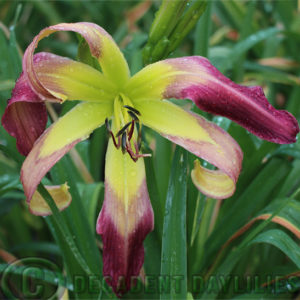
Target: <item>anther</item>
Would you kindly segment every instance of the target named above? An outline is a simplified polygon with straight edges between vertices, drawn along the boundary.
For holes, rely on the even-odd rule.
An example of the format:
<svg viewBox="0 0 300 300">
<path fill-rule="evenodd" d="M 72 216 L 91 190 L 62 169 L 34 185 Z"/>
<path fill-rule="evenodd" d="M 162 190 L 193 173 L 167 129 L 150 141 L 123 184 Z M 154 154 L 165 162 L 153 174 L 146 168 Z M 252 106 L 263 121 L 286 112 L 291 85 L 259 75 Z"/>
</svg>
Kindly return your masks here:
<svg viewBox="0 0 300 300">
<path fill-rule="evenodd" d="M 139 111 L 136 109 L 130 106 L 126 105 L 122 106 L 126 108 L 130 111 L 131 111 L 137 115 L 141 116 L 139 115 L 141 115 Z"/>
<path fill-rule="evenodd" d="M 126 148 L 127 140 L 126 133 L 125 131 L 122 135 L 121 148 L 122 146 L 122 153 L 125 154 L 125 153 L 127 149 L 126 150 L 127 146 Z"/>
<path fill-rule="evenodd" d="M 128 113 L 134 121 L 139 122 L 139 119 L 134 112 L 130 111 L 128 111 Z"/>
<path fill-rule="evenodd" d="M 117 143 L 114 135 L 112 131 L 111 130 L 109 122 L 107 118 L 105 120 L 105 126 L 108 132 L 112 138 L 114 145 L 117 149 L 119 149 L 121 141 L 120 142 L 120 137 L 118 137 L 118 143 Z"/>
<path fill-rule="evenodd" d="M 140 154 L 136 144 L 135 142 L 135 147 L 136 153 L 134 153 L 131 147 L 130 143 L 127 143 L 127 149 L 126 147 L 127 152 L 132 160 L 135 162 L 140 158 L 145 157 L 151 157 L 151 154 Z"/>
<path fill-rule="evenodd" d="M 130 129 L 128 133 L 128 141 L 130 141 L 133 135 L 134 130 L 135 122 L 136 121 L 132 120 Z"/>
<path fill-rule="evenodd" d="M 128 128 L 131 123 L 132 122 L 127 122 L 129 123 L 125 124 L 125 126 L 117 132 L 116 137 L 117 137 L 123 134 L 127 128 Z"/>
</svg>

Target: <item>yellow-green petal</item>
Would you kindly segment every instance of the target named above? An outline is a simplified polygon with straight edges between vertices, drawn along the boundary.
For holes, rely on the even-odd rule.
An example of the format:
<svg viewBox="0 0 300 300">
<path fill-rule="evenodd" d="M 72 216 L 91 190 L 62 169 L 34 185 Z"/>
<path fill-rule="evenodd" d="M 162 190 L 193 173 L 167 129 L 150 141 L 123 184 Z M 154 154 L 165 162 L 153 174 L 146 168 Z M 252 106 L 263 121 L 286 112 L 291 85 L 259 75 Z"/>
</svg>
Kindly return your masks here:
<svg viewBox="0 0 300 300">
<path fill-rule="evenodd" d="M 44 52 L 34 55 L 34 65 L 35 71 L 40 82 L 47 91 L 55 97 L 62 100 L 75 100 L 98 101 L 102 101 L 105 99 L 108 101 L 112 101 L 116 93 L 116 87 L 102 73 L 87 65 L 67 58 Z"/>
<path fill-rule="evenodd" d="M 142 157 L 136 163 L 131 159 L 127 153 L 123 155 L 122 151 L 116 149 L 111 139 L 109 143 L 106 156 L 105 179 L 105 197 L 103 206 L 98 218 L 97 225 L 97 233 L 101 234 L 103 243 L 103 275 L 108 278 L 107 283 L 112 286 L 116 294 L 120 295 L 130 289 L 132 282 L 131 277 L 138 276 L 144 260 L 144 256 L 143 241 L 148 233 L 153 230 L 153 213 L 148 193 L 146 182 L 144 162 Z M 125 288 L 120 291 L 120 286 Z"/>
<path fill-rule="evenodd" d="M 21 171 L 21 180 L 23 184 L 25 194 L 28 202 L 30 201 L 40 181 L 56 162 L 63 156 L 73 147 L 79 142 L 87 138 L 92 131 L 104 123 L 105 118 L 112 116 L 112 103 L 94 103 L 86 102 L 77 105 L 70 111 L 51 126 L 50 126 L 36 142 L 24 162 Z"/>
<path fill-rule="evenodd" d="M 131 99 L 138 101 L 139 99 L 143 100 L 146 96 L 147 99 L 162 99 L 165 92 L 167 88 L 170 84 L 174 82 L 176 76 L 184 74 L 183 72 L 177 70 L 170 65 L 163 61 L 154 64 L 150 64 L 134 75 L 130 80 L 126 86 L 124 92 Z"/>
<path fill-rule="evenodd" d="M 263 139 L 280 144 L 294 143 L 299 130 L 298 122 L 289 112 L 281 110 L 276 110 L 268 101 L 265 96 L 262 88 L 258 86 L 244 86 L 236 84 L 226 77 L 212 65 L 208 59 L 198 56 L 185 57 L 168 59 L 149 65 L 133 76 L 127 85 L 125 91 L 130 98 L 134 101 L 142 100 L 146 97 L 149 99 L 168 99 L 172 98 L 183 99 L 190 99 L 202 110 L 218 115 L 224 116 L 232 120 L 245 128 L 252 133 Z"/>
<path fill-rule="evenodd" d="M 219 169 L 217 172 L 210 171 L 203 168 L 197 168 L 193 172 L 193 178 L 196 185 L 204 194 L 211 196 L 214 194 L 214 198 L 225 198 L 231 196 L 235 189 L 235 184 L 238 178 L 241 168 L 242 158 L 243 157 L 241 149 L 232 137 L 226 132 L 215 124 L 206 120 L 202 117 L 190 112 L 188 112 L 167 101 L 153 100 L 140 100 L 134 103 L 135 108 L 139 110 L 141 114 L 140 119 L 142 123 L 158 132 L 163 136 L 175 143 L 183 147 L 192 153 L 214 165 Z M 212 190 L 212 183 L 220 185 Z"/>
<path fill-rule="evenodd" d="M 28 77 L 31 88 L 43 99 L 48 99 L 55 100 L 59 95 L 51 94 L 39 79 L 39 77 L 35 69 L 33 58 L 34 52 L 38 45 L 39 41 L 53 33 L 59 31 L 72 31 L 78 33 L 84 37 L 88 44 L 92 55 L 97 59 L 98 59 L 103 73 L 107 79 L 114 83 L 115 86 L 121 87 L 129 81 L 129 69 L 126 61 L 122 53 L 109 34 L 102 28 L 95 24 L 82 22 L 84 23 L 63 23 L 48 27 L 42 30 L 33 40 L 24 53 L 23 64 L 23 70 Z"/>
</svg>

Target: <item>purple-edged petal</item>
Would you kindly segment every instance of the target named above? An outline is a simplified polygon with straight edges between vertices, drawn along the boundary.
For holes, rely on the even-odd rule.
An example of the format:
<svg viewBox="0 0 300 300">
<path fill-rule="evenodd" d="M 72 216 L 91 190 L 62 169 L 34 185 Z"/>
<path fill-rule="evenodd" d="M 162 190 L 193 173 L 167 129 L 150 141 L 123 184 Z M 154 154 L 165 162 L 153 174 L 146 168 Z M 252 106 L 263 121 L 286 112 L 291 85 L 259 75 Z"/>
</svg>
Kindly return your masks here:
<svg viewBox="0 0 300 300">
<path fill-rule="evenodd" d="M 206 120 L 202 117 L 190 112 L 185 111 L 179 107 L 165 100 L 140 100 L 134 103 L 135 108 L 138 109 L 141 115 L 139 117 L 142 123 L 158 132 L 163 136 L 186 149 L 197 156 L 216 166 L 219 170 L 213 171 L 200 167 L 196 164 L 192 176 L 194 182 L 199 189 L 208 196 L 217 199 L 222 199 L 230 197 L 235 192 L 235 184 L 240 173 L 243 154 L 239 146 L 229 134 L 215 124 Z"/>
<path fill-rule="evenodd" d="M 16 85 L 12 92 L 12 96 L 8 103 L 2 118 L 1 122 L 6 131 L 11 135 L 16 138 L 17 142 L 15 142 L 20 153 L 26 156 L 32 148 L 34 143 L 44 130 L 47 122 L 47 113 L 45 105 L 40 99 L 32 90 L 29 85 L 25 75 L 22 73 L 16 83 Z"/>
<path fill-rule="evenodd" d="M 106 117 L 110 117 L 112 113 L 112 103 L 94 103 L 84 102 L 76 106 L 46 130 L 40 138 L 36 142 L 24 162 L 21 171 L 21 179 L 26 197 L 28 203 L 29 203 L 40 181 L 57 161 L 79 142 L 87 138 L 93 130 L 103 124 Z"/>
<path fill-rule="evenodd" d="M 97 225 L 97 233 L 102 236 L 103 246 L 103 275 L 107 277 L 107 282 L 119 296 L 129 290 L 133 282 L 134 277 L 138 276 L 144 261 L 144 253 L 143 242 L 146 236 L 153 228 L 153 213 L 147 189 L 146 183 L 144 163 L 141 157 L 136 163 L 132 161 L 128 154 L 123 155 L 120 150 L 116 150 L 111 140 L 109 142 L 106 158 L 105 177 L 105 197 L 103 206 L 98 218 Z"/>
<path fill-rule="evenodd" d="M 104 75 L 109 81 L 114 82 L 117 86 L 121 86 L 129 80 L 129 71 L 127 63 L 118 47 L 108 33 L 98 25 L 90 23 L 61 23 L 44 29 L 37 35 L 25 51 L 23 61 L 23 70 L 27 75 L 32 89 L 43 99 L 51 99 L 59 98 L 59 95 L 57 95 L 47 88 L 40 79 L 33 62 L 33 56 L 35 49 L 38 45 L 39 41 L 53 33 L 59 31 L 72 31 L 78 33 L 84 37 L 88 44 L 92 55 L 99 60 L 102 71 Z M 72 76 L 72 71 L 70 70 L 69 75 Z"/>
<path fill-rule="evenodd" d="M 203 110 L 208 112 L 227 117 L 244 127 L 249 131 L 261 138 L 269 141 L 281 144 L 288 143 L 292 143 L 296 141 L 296 136 L 299 131 L 298 123 L 294 117 L 286 111 L 280 110 L 276 110 L 267 100 L 261 87 L 256 86 L 248 87 L 236 84 L 220 73 L 206 58 L 196 56 L 182 58 L 168 59 L 148 66 L 134 76 L 128 84 L 126 89 L 131 99 L 155 98 L 176 98 L 180 99 L 187 98 L 193 100 L 198 107 Z"/>
<path fill-rule="evenodd" d="M 50 101 L 73 100 L 85 100 L 99 102 L 108 101 L 112 101 L 114 91 L 114 87 L 104 75 L 89 66 L 73 60 L 44 52 L 34 55 L 34 68 L 41 84 L 51 93 L 53 97 Z M 31 89 L 26 72 L 23 72 L 17 82 L 2 119 L 2 123 L 5 129 L 13 136 L 17 139 L 17 145 L 18 149 L 23 155 L 27 155 L 32 148 L 35 141 L 42 133 L 45 128 L 47 120 L 47 111 L 42 99 Z"/>
</svg>

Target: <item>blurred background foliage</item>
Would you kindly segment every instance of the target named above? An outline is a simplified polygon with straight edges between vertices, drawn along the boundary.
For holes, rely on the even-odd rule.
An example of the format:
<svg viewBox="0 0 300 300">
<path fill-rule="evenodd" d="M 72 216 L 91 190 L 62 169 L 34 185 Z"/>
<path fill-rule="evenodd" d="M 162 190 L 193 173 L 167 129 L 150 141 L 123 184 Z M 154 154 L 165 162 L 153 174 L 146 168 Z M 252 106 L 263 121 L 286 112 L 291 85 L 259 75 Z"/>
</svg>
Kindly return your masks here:
<svg viewBox="0 0 300 300">
<path fill-rule="evenodd" d="M 239 143 L 244 153 L 243 169 L 234 196 L 222 202 L 205 198 L 193 185 L 189 176 L 195 157 L 157 135 L 148 129 L 144 130 L 145 149 L 153 153 L 153 159 L 145 159 L 148 187 L 155 215 L 155 230 L 145 240 L 146 257 L 142 275 L 146 275 L 146 283 L 142 282 L 123 298 L 152 299 L 221 299 L 225 298 L 244 299 L 298 299 L 300 295 L 300 250 L 299 246 L 300 230 L 300 144 L 278 145 L 260 140 L 225 118 L 212 116 L 197 109 L 188 101 L 175 101 L 179 105 L 202 114 L 228 131 Z M 61 22 L 93 21 L 107 30 L 114 38 L 126 56 L 133 74 L 147 63 L 164 58 L 188 55 L 202 55 L 207 57 L 225 74 L 238 83 L 263 86 L 268 99 L 277 109 L 287 109 L 299 120 L 300 112 L 300 4 L 295 0 L 237 1 L 183 1 L 179 16 L 171 18 L 167 26 L 169 32 L 156 37 L 151 26 L 161 1 L 37 1 L 0 1 L 0 117 L 3 112 L 21 68 L 22 53 L 34 37 L 42 28 Z M 1 299 L 33 299 L 32 293 L 25 295 L 19 284 L 22 265 L 8 270 L 9 262 L 28 257 L 44 258 L 53 262 L 60 270 L 55 273 L 49 271 L 49 266 L 43 266 L 43 276 L 37 272 L 30 277 L 34 284 L 45 284 L 47 293 L 38 297 L 43 298 L 57 290 L 56 298 L 64 297 L 84 299 L 115 298 L 107 286 L 97 284 L 92 288 L 79 288 L 74 281 L 75 276 L 95 277 L 102 283 L 101 239 L 95 235 L 95 222 L 103 200 L 104 158 L 108 137 L 103 127 L 96 130 L 88 140 L 77 145 L 74 152 L 62 159 L 51 171 L 45 182 L 59 183 L 68 181 L 73 199 L 71 206 L 61 214 L 43 218 L 31 215 L 26 206 L 19 178 L 20 167 L 24 158 L 16 152 L 15 141 L 0 127 L 0 245 Z M 58 33 L 41 42 L 40 49 L 78 59 L 78 38 L 74 34 Z M 73 104 L 66 104 L 49 108 L 49 124 L 57 116 L 68 111 Z M 170 290 L 161 289 L 159 278 L 166 278 L 170 276 Z M 179 290 L 174 284 L 175 276 L 181 276 Z"/>
</svg>

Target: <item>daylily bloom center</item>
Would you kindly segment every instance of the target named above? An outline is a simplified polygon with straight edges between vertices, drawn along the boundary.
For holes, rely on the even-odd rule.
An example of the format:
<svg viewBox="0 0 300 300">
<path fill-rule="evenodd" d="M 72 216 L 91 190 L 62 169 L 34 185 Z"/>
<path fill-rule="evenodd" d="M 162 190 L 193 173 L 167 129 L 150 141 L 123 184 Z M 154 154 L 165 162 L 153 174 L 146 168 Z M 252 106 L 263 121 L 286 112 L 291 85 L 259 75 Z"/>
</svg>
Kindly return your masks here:
<svg viewBox="0 0 300 300">
<path fill-rule="evenodd" d="M 108 119 L 105 120 L 105 124 L 108 131 L 113 141 L 115 147 L 122 150 L 123 154 L 128 153 L 132 160 L 135 162 L 141 157 L 146 157 L 151 155 L 147 154 L 140 154 L 141 142 L 141 133 L 142 125 L 139 118 L 140 112 L 135 108 L 131 101 L 128 97 L 121 93 L 114 98 L 114 111 L 112 123 L 112 130 Z"/>
</svg>

